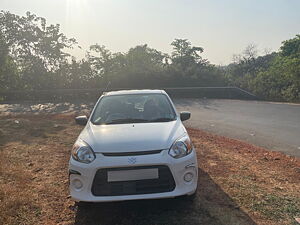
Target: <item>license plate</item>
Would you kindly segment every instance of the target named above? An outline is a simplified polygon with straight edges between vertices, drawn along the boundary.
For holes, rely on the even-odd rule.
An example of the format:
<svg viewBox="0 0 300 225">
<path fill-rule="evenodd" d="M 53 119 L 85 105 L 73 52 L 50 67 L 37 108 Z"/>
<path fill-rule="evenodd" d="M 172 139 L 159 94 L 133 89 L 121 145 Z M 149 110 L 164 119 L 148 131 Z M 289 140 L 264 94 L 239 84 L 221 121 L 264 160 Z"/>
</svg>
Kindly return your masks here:
<svg viewBox="0 0 300 225">
<path fill-rule="evenodd" d="M 156 168 L 150 168 L 152 169 L 147 169 L 129 170 L 109 171 L 108 171 L 107 177 L 108 179 L 108 182 L 121 181 L 143 180 L 148 179 L 158 179 L 158 169 Z"/>
</svg>

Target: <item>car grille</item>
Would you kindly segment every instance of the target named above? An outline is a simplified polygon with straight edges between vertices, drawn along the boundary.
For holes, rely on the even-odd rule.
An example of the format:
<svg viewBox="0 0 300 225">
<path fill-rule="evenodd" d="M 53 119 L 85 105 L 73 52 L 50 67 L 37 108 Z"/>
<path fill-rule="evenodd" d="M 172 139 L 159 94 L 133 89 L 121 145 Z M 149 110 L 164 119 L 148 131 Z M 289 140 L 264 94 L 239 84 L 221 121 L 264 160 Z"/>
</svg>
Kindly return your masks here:
<svg viewBox="0 0 300 225">
<path fill-rule="evenodd" d="M 105 153 L 101 153 L 105 156 L 132 156 L 145 155 L 154 154 L 158 154 L 162 152 L 162 150 L 150 150 L 152 151 L 147 151 L 131 152 L 121 152 Z"/>
<path fill-rule="evenodd" d="M 167 166 L 160 165 L 158 166 L 144 166 L 120 168 L 113 168 L 111 169 L 107 168 L 103 169 L 99 169 L 96 173 L 93 181 L 92 190 L 92 194 L 95 196 L 112 196 L 129 195 L 148 194 L 155 193 L 170 192 L 175 189 L 175 183 L 174 179 L 170 170 Z M 107 172 L 113 170 L 118 170 L 141 169 L 147 169 L 150 168 L 158 168 L 159 179 L 138 180 L 130 181 L 125 181 L 107 182 Z"/>
</svg>

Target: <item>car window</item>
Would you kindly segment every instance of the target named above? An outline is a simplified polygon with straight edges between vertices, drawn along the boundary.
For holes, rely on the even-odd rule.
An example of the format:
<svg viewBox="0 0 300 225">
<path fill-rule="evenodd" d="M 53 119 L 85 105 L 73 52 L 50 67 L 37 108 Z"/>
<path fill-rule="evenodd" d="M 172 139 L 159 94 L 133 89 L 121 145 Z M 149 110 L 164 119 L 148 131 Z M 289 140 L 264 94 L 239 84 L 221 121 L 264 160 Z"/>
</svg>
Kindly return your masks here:
<svg viewBox="0 0 300 225">
<path fill-rule="evenodd" d="M 176 119 L 176 115 L 174 110 L 168 98 L 163 94 L 128 94 L 126 95 L 120 95 L 104 96 L 98 103 L 91 118 L 91 122 L 95 124 L 112 124 L 127 123 L 160 122 L 166 122 L 171 121 Z"/>
</svg>

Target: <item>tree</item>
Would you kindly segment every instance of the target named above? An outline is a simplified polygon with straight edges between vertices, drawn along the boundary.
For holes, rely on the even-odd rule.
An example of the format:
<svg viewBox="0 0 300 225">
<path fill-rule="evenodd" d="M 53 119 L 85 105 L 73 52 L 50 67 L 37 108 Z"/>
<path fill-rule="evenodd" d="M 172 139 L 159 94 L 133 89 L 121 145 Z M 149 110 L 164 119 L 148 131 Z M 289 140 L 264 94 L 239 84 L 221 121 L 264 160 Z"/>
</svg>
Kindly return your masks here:
<svg viewBox="0 0 300 225">
<path fill-rule="evenodd" d="M 94 81 L 95 82 L 99 85 L 104 87 L 105 86 L 110 82 L 121 72 L 121 68 L 123 68 L 125 64 L 124 54 L 120 53 L 113 53 L 104 46 L 99 44 L 95 44 L 90 46 L 90 51 L 88 51 L 87 56 L 87 62 L 90 64 L 92 72 L 92 77 Z"/>
<path fill-rule="evenodd" d="M 300 35 L 296 35 L 296 37 L 282 42 L 282 46 L 280 48 L 280 52 L 281 56 L 288 57 L 294 57 L 299 58 L 300 56 Z"/>
<path fill-rule="evenodd" d="M 257 59 L 258 53 L 257 45 L 253 44 L 249 44 L 245 49 L 243 52 L 243 60 L 247 62 L 252 61 L 250 60 L 255 60 L 256 57 Z"/>
<path fill-rule="evenodd" d="M 155 86 L 159 86 L 163 83 L 162 81 L 164 78 L 163 71 L 164 73 L 164 61 L 166 56 L 161 52 L 149 47 L 145 44 L 143 45 L 139 45 L 135 47 L 129 49 L 129 51 L 123 56 L 124 62 L 121 68 L 120 75 L 116 78 L 121 79 L 117 82 L 128 87 L 142 87 L 147 88 Z"/>
<path fill-rule="evenodd" d="M 225 84 L 224 79 L 222 71 L 215 66 L 210 64 L 207 59 L 203 59 L 200 54 L 205 50 L 201 47 L 192 46 L 191 42 L 186 39 L 175 39 L 171 44 L 173 47 L 173 51 L 171 57 L 172 63 L 169 65 L 167 75 L 168 73 L 168 79 L 173 82 L 168 84 L 171 86 L 220 86 Z"/>
<path fill-rule="evenodd" d="M 94 76 L 103 77 L 107 74 L 111 72 L 112 68 L 112 58 L 113 56 L 111 52 L 102 45 L 102 46 L 98 44 L 95 44 L 90 46 L 90 50 L 87 55 L 88 56 L 88 60 L 93 69 L 94 73 Z"/>
<path fill-rule="evenodd" d="M 8 46 L 3 37 L 1 33 L 0 34 L 0 91 L 7 90 L 18 87 L 18 73 L 17 68 L 13 60 L 9 54 L 9 51 Z"/>
<path fill-rule="evenodd" d="M 229 64 L 226 69 L 226 77 L 230 85 L 238 86 L 247 90 L 252 90 L 251 81 L 256 77 L 259 72 L 264 70 L 268 68 L 270 64 L 276 55 L 276 53 L 272 53 L 262 56 L 258 56 L 258 50 L 256 44 L 250 44 L 243 50 L 242 54 L 238 54 L 233 56 L 233 63 Z"/>
<path fill-rule="evenodd" d="M 265 71 L 260 72 L 257 76 L 253 81 L 253 87 L 255 87 L 254 92 L 260 96 L 270 99 L 282 101 L 300 101 L 300 58 L 295 58 L 291 59 L 287 57 L 278 56 L 274 61 L 270 67 Z"/>
<path fill-rule="evenodd" d="M 205 49 L 201 47 L 194 46 L 186 39 L 175 39 L 171 44 L 173 50 L 170 55 L 161 52 L 145 44 L 136 46 L 123 53 L 113 53 L 104 46 L 97 44 L 91 45 L 84 59 L 79 60 L 64 51 L 78 45 L 74 38 L 67 38 L 60 30 L 60 25 L 46 24 L 46 19 L 27 12 L 25 16 L 20 16 L 4 11 L 0 11 L 0 90 L 7 90 L 22 89 L 27 90 L 61 88 L 90 88 L 105 87 L 109 81 L 114 88 L 151 88 L 197 86 L 217 86 L 234 85 L 248 90 L 258 95 L 271 100 L 300 101 L 300 35 L 282 42 L 279 52 L 268 52 L 263 55 L 259 56 L 257 46 L 253 44 L 248 45 L 242 53 L 234 56 L 233 62 L 227 66 L 219 67 L 209 63 L 207 59 L 203 59 L 201 55 Z"/>
<path fill-rule="evenodd" d="M 64 52 L 64 48 L 71 48 L 76 42 L 74 38 L 69 39 L 64 34 L 60 32 L 60 28 L 59 24 L 47 26 L 46 19 L 37 16 L 27 11 L 26 16 L 20 16 L 4 11 L 0 11 L 0 29 L 9 49 L 9 53 L 13 58 L 17 65 L 26 88 L 42 88 L 46 87 L 51 75 L 57 71 L 60 65 L 68 60 L 69 54 Z"/>
<path fill-rule="evenodd" d="M 203 58 L 199 55 L 203 52 L 203 47 L 198 47 L 192 46 L 190 42 L 186 39 L 176 39 L 170 44 L 173 46 L 172 59 L 173 63 L 178 64 L 179 64 L 183 67 L 187 67 L 191 64 L 195 63 L 200 64 L 206 64 L 208 60 L 201 59 Z"/>
<path fill-rule="evenodd" d="M 263 56 L 257 56 L 257 50 L 253 45 L 249 45 L 243 53 L 237 57 L 235 57 L 236 61 L 228 66 L 226 72 L 226 76 L 230 85 L 235 85 L 248 90 L 259 96 L 272 100 L 289 101 L 300 101 L 300 35 L 296 35 L 296 37 L 283 42 L 279 52 L 270 53 Z"/>
</svg>

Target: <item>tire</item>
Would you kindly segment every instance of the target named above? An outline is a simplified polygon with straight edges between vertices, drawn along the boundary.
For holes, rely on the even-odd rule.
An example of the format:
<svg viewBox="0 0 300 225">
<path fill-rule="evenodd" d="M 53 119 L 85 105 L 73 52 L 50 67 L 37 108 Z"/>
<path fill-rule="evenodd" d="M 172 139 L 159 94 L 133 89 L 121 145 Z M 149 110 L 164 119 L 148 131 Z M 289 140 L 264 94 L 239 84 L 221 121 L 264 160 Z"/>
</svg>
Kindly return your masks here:
<svg viewBox="0 0 300 225">
<path fill-rule="evenodd" d="M 80 202 L 76 202 L 76 205 L 81 208 L 90 207 L 94 204 L 92 202 L 88 202 L 78 201 Z"/>
<path fill-rule="evenodd" d="M 182 196 L 183 199 L 187 201 L 194 201 L 196 199 L 197 195 L 197 188 L 194 193 L 190 195 L 186 195 Z"/>
<path fill-rule="evenodd" d="M 186 195 L 185 198 L 190 201 L 194 201 L 196 199 L 197 195 L 197 189 L 193 194 L 189 195 Z"/>
</svg>

